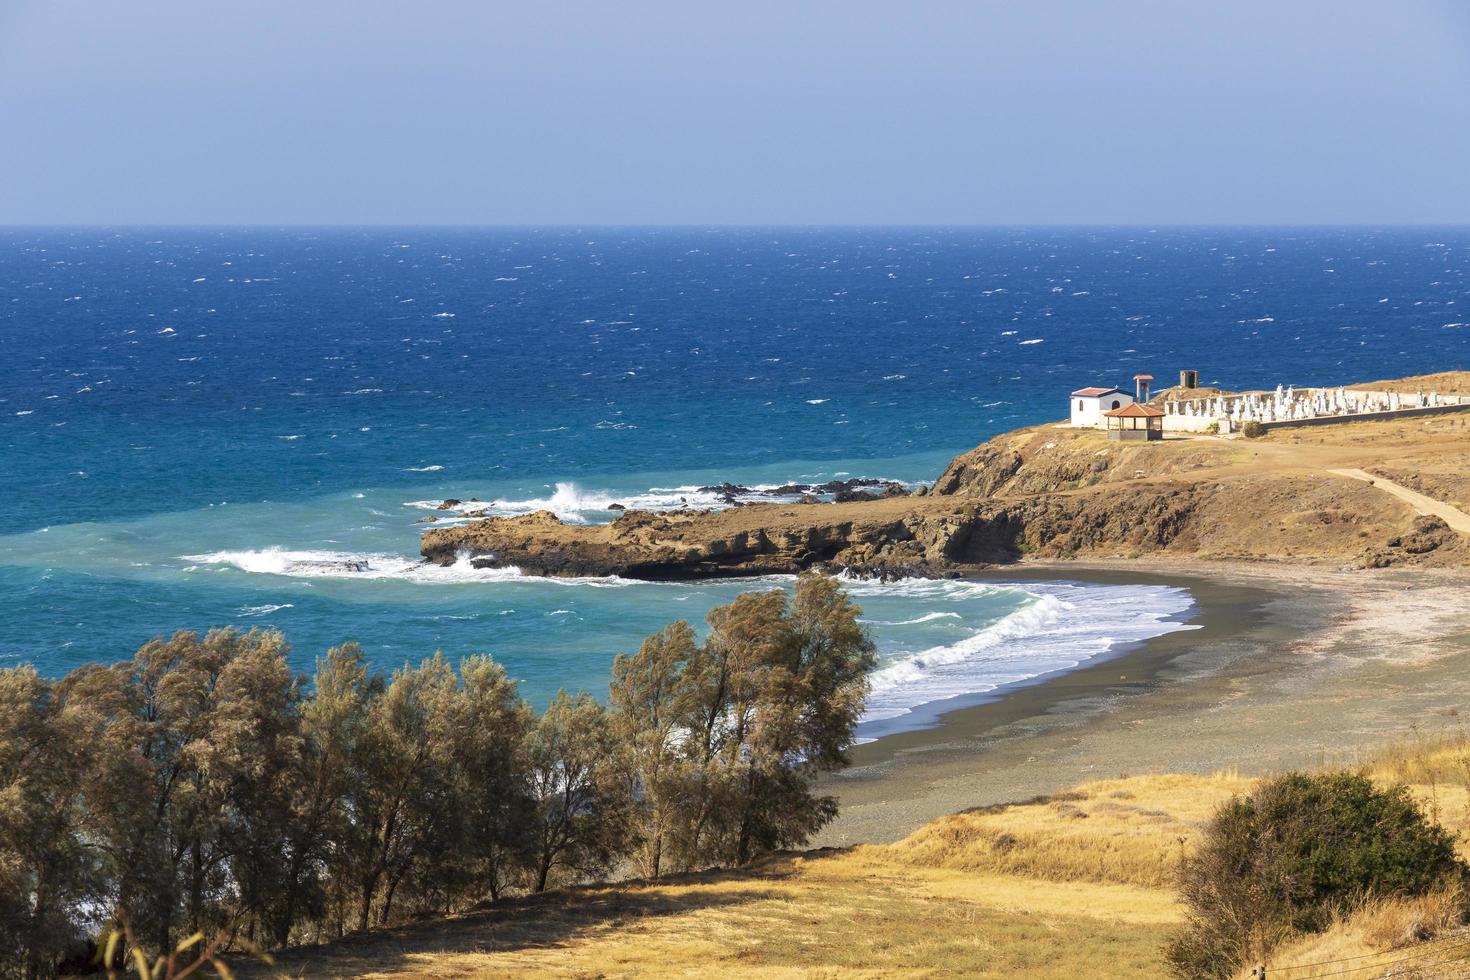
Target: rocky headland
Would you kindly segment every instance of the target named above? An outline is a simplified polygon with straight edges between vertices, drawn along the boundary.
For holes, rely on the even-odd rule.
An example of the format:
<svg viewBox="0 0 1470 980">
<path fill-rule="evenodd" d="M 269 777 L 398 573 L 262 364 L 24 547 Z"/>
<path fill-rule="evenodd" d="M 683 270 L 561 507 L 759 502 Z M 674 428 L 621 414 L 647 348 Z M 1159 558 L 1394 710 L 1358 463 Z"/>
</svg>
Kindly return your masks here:
<svg viewBox="0 0 1470 980">
<path fill-rule="evenodd" d="M 858 485 L 779 488 L 798 502 L 755 502 L 748 487 L 710 487 L 733 505 L 719 510 L 654 512 L 625 510 L 607 525 L 566 524 L 547 511 L 516 517 L 490 517 L 460 526 L 429 529 L 421 538 L 422 555 L 441 565 L 467 559 L 478 567 L 516 567 L 529 575 L 614 576 L 656 580 L 786 573 L 817 566 L 876 575 L 955 575 L 970 567 L 1039 558 L 1131 559 L 1161 553 L 1177 559 L 1283 561 L 1331 566 L 1463 565 L 1470 554 L 1465 535 L 1387 489 L 1396 484 L 1457 508 L 1470 496 L 1470 412 L 1453 415 L 1277 430 L 1260 439 L 1181 436 L 1150 443 L 1112 443 L 1100 432 L 1047 424 L 1007 433 L 955 458 L 929 487 L 912 492 L 898 484 L 853 480 Z M 1439 390 L 1470 392 L 1470 372 L 1378 382 L 1373 387 L 1434 384 Z M 1341 474 L 1338 470 L 1358 470 L 1371 480 Z"/>
</svg>

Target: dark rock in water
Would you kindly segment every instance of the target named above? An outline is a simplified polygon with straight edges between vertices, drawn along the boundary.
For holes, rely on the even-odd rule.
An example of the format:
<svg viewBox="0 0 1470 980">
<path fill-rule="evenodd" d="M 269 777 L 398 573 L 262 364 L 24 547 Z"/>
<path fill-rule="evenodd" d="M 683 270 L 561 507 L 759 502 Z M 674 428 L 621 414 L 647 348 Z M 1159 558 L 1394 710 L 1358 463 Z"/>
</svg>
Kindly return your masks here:
<svg viewBox="0 0 1470 980">
<path fill-rule="evenodd" d="M 748 495 L 753 492 L 747 487 L 726 482 L 719 485 L 705 486 L 699 488 L 698 492 L 716 494 L 728 498 L 738 495 Z"/>
<path fill-rule="evenodd" d="M 835 492 L 832 499 L 834 503 L 842 503 L 874 500 L 879 499 L 879 495 L 868 491 L 847 489 L 842 489 Z"/>
<path fill-rule="evenodd" d="M 893 482 L 886 485 L 880 495 L 883 498 L 890 498 L 910 495 L 907 488 L 898 482 Z"/>
<path fill-rule="evenodd" d="M 609 505 L 607 509 L 610 511 L 625 511 L 627 508 L 620 503 L 614 503 Z"/>
<path fill-rule="evenodd" d="M 844 480 L 834 480 L 810 488 L 817 493 L 834 494 L 846 490 L 855 490 L 861 488 L 882 486 L 884 481 L 873 478 L 851 478 Z"/>
<path fill-rule="evenodd" d="M 792 483 L 769 489 L 761 492 L 767 496 L 799 496 L 805 494 L 809 494 L 812 488 L 809 484 L 798 484 Z"/>
<path fill-rule="evenodd" d="M 450 510 L 461 505 L 462 501 L 454 498 L 448 498 L 439 504 L 436 509 L 441 511 Z"/>
<path fill-rule="evenodd" d="M 465 517 L 478 519 L 488 517 L 490 514 L 489 510 L 484 508 L 471 511 L 466 511 L 464 514 Z"/>
<path fill-rule="evenodd" d="M 415 523 L 419 524 L 434 523 L 439 519 L 433 515 L 427 515 L 415 521 Z"/>
</svg>

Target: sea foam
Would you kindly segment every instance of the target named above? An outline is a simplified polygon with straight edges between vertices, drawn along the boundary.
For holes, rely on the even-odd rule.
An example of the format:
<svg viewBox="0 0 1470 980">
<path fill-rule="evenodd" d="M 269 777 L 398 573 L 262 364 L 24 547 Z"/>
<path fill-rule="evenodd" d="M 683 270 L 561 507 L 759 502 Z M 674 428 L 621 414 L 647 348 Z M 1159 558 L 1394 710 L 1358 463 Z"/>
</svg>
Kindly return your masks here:
<svg viewBox="0 0 1470 980">
<path fill-rule="evenodd" d="M 527 575 L 514 566 L 488 568 L 474 567 L 468 555 L 460 555 L 453 565 L 443 566 L 422 559 L 400 555 L 272 548 L 249 550 L 231 550 L 180 556 L 177 560 L 190 563 L 186 571 L 231 570 L 253 574 L 312 579 L 395 580 L 428 585 L 507 582 L 524 582 L 603 587 L 630 585 L 631 581 L 612 576 L 591 578 L 555 578 Z"/>
<path fill-rule="evenodd" d="M 1125 586 L 1060 583 L 1028 583 L 1023 586 L 994 586 L 1019 590 L 1027 596 L 1022 607 L 956 641 L 889 659 L 874 672 L 864 723 L 885 722 L 884 731 L 914 726 L 892 722 L 922 706 L 968 696 L 980 696 L 1002 687 L 1070 668 L 1120 650 L 1128 645 L 1171 632 L 1199 628 L 1182 620 L 1194 606 L 1187 590 L 1164 586 Z M 980 583 L 945 582 L 939 584 L 973 588 Z"/>
<path fill-rule="evenodd" d="M 648 488 L 640 491 L 620 492 L 603 489 L 584 489 L 571 482 L 557 482 L 549 496 L 537 496 L 520 499 L 463 500 L 445 509 L 443 499 L 423 499 L 403 502 L 405 507 L 435 512 L 439 524 L 462 523 L 482 516 L 519 516 L 539 511 L 550 511 L 563 521 L 570 523 L 593 523 L 609 520 L 618 513 L 610 509 L 616 503 L 629 510 L 668 511 L 687 509 L 716 510 L 733 506 L 724 492 L 707 491 L 696 485 Z M 791 502 L 800 498 L 801 494 L 775 494 L 771 492 L 791 483 L 748 485 L 749 493 L 733 495 L 735 499 L 744 502 Z M 898 483 L 905 485 L 903 481 L 879 478 L 879 484 Z"/>
</svg>

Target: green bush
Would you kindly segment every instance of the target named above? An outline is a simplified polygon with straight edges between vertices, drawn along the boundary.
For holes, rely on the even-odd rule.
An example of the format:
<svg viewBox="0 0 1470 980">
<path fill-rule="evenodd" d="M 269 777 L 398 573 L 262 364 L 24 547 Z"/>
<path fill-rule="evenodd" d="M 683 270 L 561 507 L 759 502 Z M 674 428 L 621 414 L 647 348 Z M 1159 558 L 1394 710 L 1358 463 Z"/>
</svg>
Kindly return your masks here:
<svg viewBox="0 0 1470 980">
<path fill-rule="evenodd" d="M 1267 431 L 1262 423 L 1258 421 L 1252 420 L 1244 423 L 1242 427 L 1242 433 L 1245 437 L 1250 439 L 1259 438 L 1265 435 Z"/>
<path fill-rule="evenodd" d="M 1289 773 L 1263 782 L 1249 797 L 1238 797 L 1223 805 L 1212 819 L 1195 854 L 1181 867 L 1180 888 L 1187 911 L 1187 925 L 1170 943 L 1166 954 L 1176 975 L 1184 977 L 1225 977 L 1293 934 L 1320 931 L 1366 896 L 1421 895 L 1470 872 L 1455 854 L 1453 836 L 1427 819 L 1403 787 L 1382 790 L 1362 775 L 1340 772 L 1320 774 Z"/>
</svg>

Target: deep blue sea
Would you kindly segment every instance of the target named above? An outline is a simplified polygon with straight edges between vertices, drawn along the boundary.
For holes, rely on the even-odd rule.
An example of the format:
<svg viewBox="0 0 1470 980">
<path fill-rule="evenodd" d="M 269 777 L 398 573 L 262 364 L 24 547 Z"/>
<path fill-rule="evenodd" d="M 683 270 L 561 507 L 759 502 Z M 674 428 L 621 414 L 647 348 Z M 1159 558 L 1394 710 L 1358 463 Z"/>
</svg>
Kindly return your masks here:
<svg viewBox="0 0 1470 980">
<path fill-rule="evenodd" d="M 712 503 L 695 488 L 727 480 L 754 486 L 856 475 L 925 482 L 952 456 L 1003 430 L 1065 416 L 1068 391 L 1089 384 L 1125 385 L 1140 370 L 1168 380 L 1184 367 L 1226 387 L 1343 383 L 1470 365 L 1470 229 L 236 229 L 0 230 L 0 666 L 28 661 L 55 675 L 88 661 L 121 659 L 158 632 L 230 624 L 284 629 L 304 670 L 331 644 L 358 639 L 384 669 L 434 652 L 495 654 L 538 702 L 562 686 L 604 693 L 611 657 L 672 618 L 695 620 L 753 583 L 638 584 L 612 580 L 552 582 L 416 564 L 418 522 L 443 497 L 478 498 L 498 514 L 550 507 L 570 520 L 608 520 L 610 503 L 664 507 Z M 1188 623 L 1189 595 L 1161 587 L 853 583 L 883 653 L 871 717 L 893 719 L 918 704 L 993 690 Z"/>
</svg>

